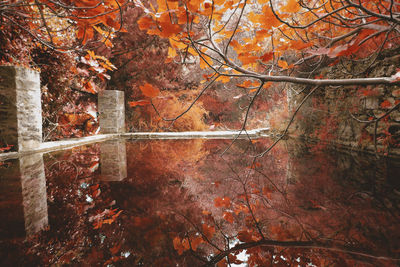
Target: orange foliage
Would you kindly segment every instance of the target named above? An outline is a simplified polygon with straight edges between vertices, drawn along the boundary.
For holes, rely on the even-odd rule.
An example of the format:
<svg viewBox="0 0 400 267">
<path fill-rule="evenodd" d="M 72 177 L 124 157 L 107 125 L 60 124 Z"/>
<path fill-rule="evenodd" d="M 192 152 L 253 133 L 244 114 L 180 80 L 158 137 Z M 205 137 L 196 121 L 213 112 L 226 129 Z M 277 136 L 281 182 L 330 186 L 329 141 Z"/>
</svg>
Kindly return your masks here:
<svg viewBox="0 0 400 267">
<path fill-rule="evenodd" d="M 147 104 L 146 100 L 135 101 L 130 103 L 131 106 L 137 106 L 136 109 L 143 109 L 137 112 L 144 112 L 138 114 L 143 114 L 147 111 L 150 115 L 150 117 L 146 123 L 146 117 L 139 117 L 139 127 L 143 129 L 155 130 L 182 131 L 199 131 L 207 129 L 207 127 L 203 119 L 205 114 L 207 113 L 200 103 L 196 103 L 187 113 L 173 123 L 170 121 L 166 121 L 161 118 L 169 119 L 179 115 L 186 110 L 189 104 L 195 98 L 194 92 L 190 91 L 188 92 L 182 91 L 176 94 L 166 91 L 162 91 L 159 96 L 152 99 L 154 105 L 159 113 L 155 112 L 152 106 L 148 105 L 145 107 L 139 107 Z M 186 100 L 179 100 L 179 96 L 184 96 Z"/>
<path fill-rule="evenodd" d="M 225 197 L 221 198 L 222 197 L 218 197 L 214 199 L 214 205 L 217 207 L 222 207 L 229 208 L 231 204 L 230 203 L 230 199 L 229 197 Z"/>
<path fill-rule="evenodd" d="M 160 93 L 159 89 L 155 87 L 148 83 L 146 83 L 142 86 L 139 86 L 139 87 L 143 94 L 144 95 L 151 98 L 158 96 L 159 92 Z"/>
</svg>

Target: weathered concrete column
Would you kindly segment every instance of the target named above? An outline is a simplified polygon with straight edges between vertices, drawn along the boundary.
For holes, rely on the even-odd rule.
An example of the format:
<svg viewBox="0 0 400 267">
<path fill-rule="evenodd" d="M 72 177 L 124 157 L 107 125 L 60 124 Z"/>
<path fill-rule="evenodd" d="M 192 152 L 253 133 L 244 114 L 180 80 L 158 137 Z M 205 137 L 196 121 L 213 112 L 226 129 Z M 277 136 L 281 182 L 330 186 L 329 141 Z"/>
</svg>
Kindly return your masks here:
<svg viewBox="0 0 400 267">
<path fill-rule="evenodd" d="M 42 126 L 40 80 L 39 72 L 22 67 L 8 66 L 0 66 L 0 141 L 5 144 L 12 145 L 19 151 L 40 147 L 39 146 L 42 141 Z"/>
<path fill-rule="evenodd" d="M 126 148 L 126 144 L 125 140 L 111 140 L 113 141 L 108 141 L 100 143 L 100 152 L 101 150 L 100 158 L 100 162 L 101 176 L 103 181 L 121 181 L 127 177 L 127 165 Z"/>
<path fill-rule="evenodd" d="M 100 128 L 101 133 L 121 133 L 125 132 L 125 113 L 124 92 L 115 90 L 106 90 L 99 94 L 98 101 L 99 118 Z"/>
</svg>

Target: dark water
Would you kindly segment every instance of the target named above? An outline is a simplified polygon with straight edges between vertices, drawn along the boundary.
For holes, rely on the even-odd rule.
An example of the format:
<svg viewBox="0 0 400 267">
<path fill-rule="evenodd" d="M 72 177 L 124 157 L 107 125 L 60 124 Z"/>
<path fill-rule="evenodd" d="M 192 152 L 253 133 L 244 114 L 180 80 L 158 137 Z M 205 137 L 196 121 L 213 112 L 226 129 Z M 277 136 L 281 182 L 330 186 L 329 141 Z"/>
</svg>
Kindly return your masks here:
<svg viewBox="0 0 400 267">
<path fill-rule="evenodd" d="M 226 140 L 169 140 L 127 141 L 121 140 L 81 147 L 59 153 L 39 154 L 0 163 L 0 266 L 204 266 L 350 266 L 398 266 L 400 257 L 400 161 L 334 152 L 289 141 L 281 143 L 263 158 L 252 158 L 269 144 L 269 140 L 257 140 L 253 143 L 243 140 L 238 141 L 221 158 L 221 153 L 231 142 Z"/>
</svg>

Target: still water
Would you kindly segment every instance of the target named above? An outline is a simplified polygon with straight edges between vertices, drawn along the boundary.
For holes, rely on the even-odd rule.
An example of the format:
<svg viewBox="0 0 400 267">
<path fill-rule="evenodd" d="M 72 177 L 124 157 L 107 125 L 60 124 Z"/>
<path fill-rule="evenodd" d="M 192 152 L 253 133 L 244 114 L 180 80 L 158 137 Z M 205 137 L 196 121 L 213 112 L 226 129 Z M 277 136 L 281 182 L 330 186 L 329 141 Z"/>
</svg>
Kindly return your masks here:
<svg viewBox="0 0 400 267">
<path fill-rule="evenodd" d="M 138 141 L 116 140 L 54 153 L 30 155 L 19 159 L 0 162 L 0 266 L 244 266 L 399 266 L 400 260 L 400 161 L 330 151 L 322 147 L 309 146 L 291 141 L 282 142 L 261 159 L 252 157 L 268 146 L 270 140 L 258 140 L 251 142 L 239 140 L 221 157 L 222 151 L 230 144 L 231 140 L 144 140 Z"/>
</svg>

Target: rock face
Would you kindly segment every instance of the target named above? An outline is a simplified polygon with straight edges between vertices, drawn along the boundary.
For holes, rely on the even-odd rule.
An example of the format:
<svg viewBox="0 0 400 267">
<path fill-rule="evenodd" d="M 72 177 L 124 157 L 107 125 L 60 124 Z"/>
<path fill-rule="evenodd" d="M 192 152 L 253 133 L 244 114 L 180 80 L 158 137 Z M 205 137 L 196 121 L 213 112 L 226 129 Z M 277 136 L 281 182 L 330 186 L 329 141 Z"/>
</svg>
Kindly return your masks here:
<svg viewBox="0 0 400 267">
<path fill-rule="evenodd" d="M 27 68 L 11 66 L 0 66 L 0 141 L 4 144 L 11 145 L 17 150 L 21 151 L 39 147 L 42 140 L 42 127 L 41 104 L 40 77 L 38 72 Z"/>
<path fill-rule="evenodd" d="M 358 150 L 375 151 L 374 139 L 376 139 L 377 150 L 385 153 L 400 154 L 400 113 L 399 109 L 393 111 L 386 117 L 380 119 L 377 125 L 375 135 L 375 120 L 381 117 L 400 101 L 399 86 L 389 85 L 379 85 L 375 86 L 347 86 L 319 88 L 310 99 L 306 101 L 298 115 L 291 133 L 309 139 L 323 140 L 336 145 L 343 145 Z M 396 51 L 385 51 L 375 62 L 355 62 L 343 60 L 342 64 L 322 68 L 318 73 L 324 78 L 336 79 L 357 77 L 359 72 L 360 77 L 390 77 L 397 72 L 396 67 L 400 65 L 400 57 Z M 297 86 L 296 91 L 305 90 L 299 95 L 292 94 L 289 98 L 289 105 L 292 109 L 297 107 L 304 97 L 312 89 Z"/>
<path fill-rule="evenodd" d="M 100 124 L 100 129 L 101 133 L 121 133 L 125 132 L 125 113 L 124 92 L 115 90 L 106 90 L 99 94 L 98 101 L 99 118 Z"/>
</svg>

